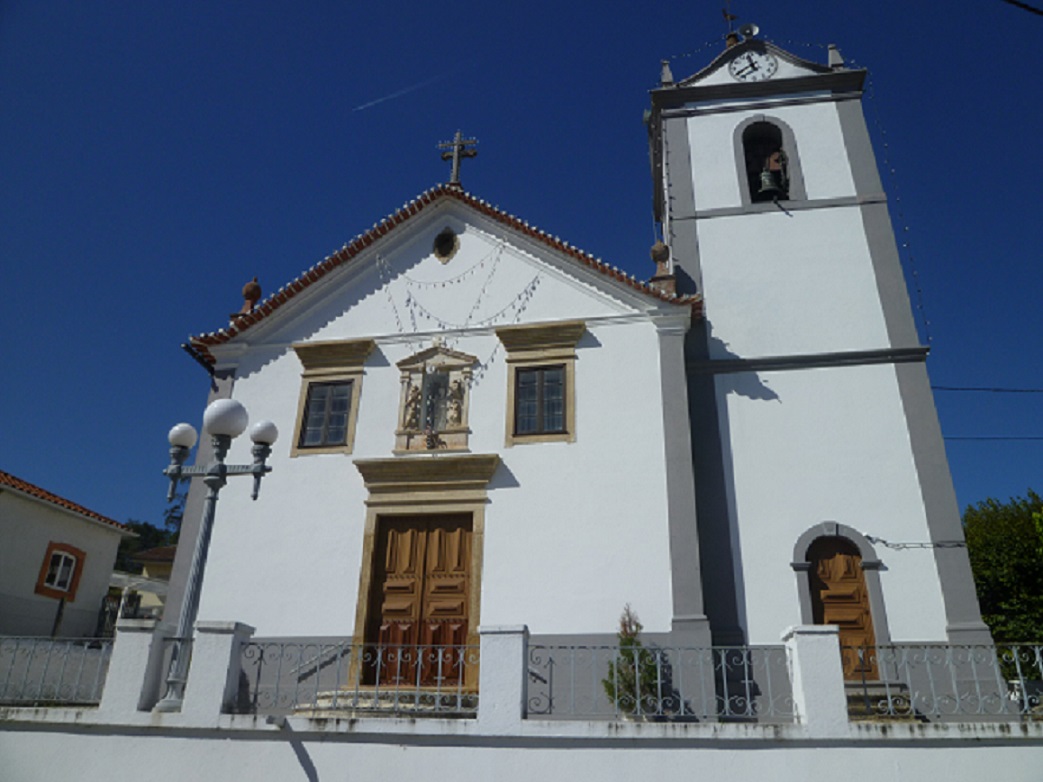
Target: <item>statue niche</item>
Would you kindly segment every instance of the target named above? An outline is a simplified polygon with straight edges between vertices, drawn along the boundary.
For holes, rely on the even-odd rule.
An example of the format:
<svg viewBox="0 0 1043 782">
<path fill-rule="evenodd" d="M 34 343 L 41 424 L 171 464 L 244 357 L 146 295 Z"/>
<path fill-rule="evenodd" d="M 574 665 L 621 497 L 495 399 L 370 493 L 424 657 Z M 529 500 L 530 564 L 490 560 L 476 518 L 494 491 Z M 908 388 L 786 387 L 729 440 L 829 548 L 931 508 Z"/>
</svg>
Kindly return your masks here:
<svg viewBox="0 0 1043 782">
<path fill-rule="evenodd" d="M 401 394 L 399 427 L 396 431 L 395 452 L 406 452 L 444 450 L 455 451 L 466 450 L 468 446 L 468 407 L 472 368 L 477 362 L 476 357 L 448 349 L 436 342 L 434 346 L 396 363 L 401 372 Z"/>
</svg>

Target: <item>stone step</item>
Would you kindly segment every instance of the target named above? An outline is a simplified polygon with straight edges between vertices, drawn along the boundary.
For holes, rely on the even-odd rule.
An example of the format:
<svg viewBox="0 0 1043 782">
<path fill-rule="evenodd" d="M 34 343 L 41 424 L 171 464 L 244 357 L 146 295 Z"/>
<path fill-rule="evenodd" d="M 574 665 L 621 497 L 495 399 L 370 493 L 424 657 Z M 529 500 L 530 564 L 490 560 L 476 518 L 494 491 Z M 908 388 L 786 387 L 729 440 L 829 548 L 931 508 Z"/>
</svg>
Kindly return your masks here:
<svg viewBox="0 0 1043 782">
<path fill-rule="evenodd" d="M 849 719 L 855 721 L 908 722 L 927 722 L 926 718 L 916 713 L 912 705 L 907 686 L 901 683 L 863 682 L 845 682 L 845 689 Z"/>
<path fill-rule="evenodd" d="M 461 692 L 430 689 L 406 690 L 360 688 L 335 691 L 319 692 L 312 703 L 294 708 L 294 714 L 301 716 L 316 716 L 329 717 L 332 713 L 350 715 L 382 716 L 407 715 L 415 717 L 427 716 L 441 718 L 472 717 L 477 713 L 478 697 L 477 692 Z"/>
</svg>

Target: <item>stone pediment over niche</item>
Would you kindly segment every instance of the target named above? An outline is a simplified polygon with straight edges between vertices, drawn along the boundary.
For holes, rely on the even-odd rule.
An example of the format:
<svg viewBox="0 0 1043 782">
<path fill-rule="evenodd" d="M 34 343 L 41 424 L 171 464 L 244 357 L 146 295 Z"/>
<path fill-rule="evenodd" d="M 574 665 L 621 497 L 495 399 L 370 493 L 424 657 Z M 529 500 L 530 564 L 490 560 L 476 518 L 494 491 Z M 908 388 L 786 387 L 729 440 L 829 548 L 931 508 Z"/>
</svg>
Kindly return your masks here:
<svg viewBox="0 0 1043 782">
<path fill-rule="evenodd" d="M 442 450 L 460 451 L 468 449 L 468 434 L 469 392 L 472 380 L 473 368 L 479 361 L 475 356 L 452 350 L 438 343 L 396 363 L 401 372 L 401 394 L 395 452 L 408 452 Z"/>
</svg>

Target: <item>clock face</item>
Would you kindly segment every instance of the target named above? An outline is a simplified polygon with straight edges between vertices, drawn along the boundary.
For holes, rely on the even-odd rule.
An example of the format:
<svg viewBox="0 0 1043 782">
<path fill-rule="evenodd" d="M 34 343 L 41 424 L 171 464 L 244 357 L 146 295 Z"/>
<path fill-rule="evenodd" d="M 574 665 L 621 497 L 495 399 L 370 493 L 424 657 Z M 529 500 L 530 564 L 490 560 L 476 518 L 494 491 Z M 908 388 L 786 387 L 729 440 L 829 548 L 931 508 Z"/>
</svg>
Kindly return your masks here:
<svg viewBox="0 0 1043 782">
<path fill-rule="evenodd" d="M 749 82 L 765 80 L 770 78 L 776 73 L 778 66 L 778 61 L 775 56 L 768 52 L 748 51 L 734 58 L 728 65 L 730 74 L 738 81 Z"/>
</svg>

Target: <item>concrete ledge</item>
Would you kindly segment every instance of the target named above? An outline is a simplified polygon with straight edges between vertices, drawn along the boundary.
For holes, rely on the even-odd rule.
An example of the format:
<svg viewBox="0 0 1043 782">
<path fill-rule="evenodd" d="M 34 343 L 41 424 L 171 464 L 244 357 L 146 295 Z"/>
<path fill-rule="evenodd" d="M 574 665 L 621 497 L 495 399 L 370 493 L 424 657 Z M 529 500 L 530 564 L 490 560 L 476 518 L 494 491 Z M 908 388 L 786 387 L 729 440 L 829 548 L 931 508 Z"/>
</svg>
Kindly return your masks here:
<svg viewBox="0 0 1043 782">
<path fill-rule="evenodd" d="M 0 707 L 0 730 L 41 730 L 55 732 L 86 730 L 95 735 L 132 733 L 136 735 L 195 735 L 212 732 L 228 739 L 287 730 L 298 736 L 365 737 L 370 741 L 400 742 L 410 736 L 422 738 L 425 745 L 438 745 L 440 737 L 448 746 L 464 739 L 491 739 L 537 741 L 588 741 L 594 744 L 624 740 L 637 749 L 644 740 L 660 748 L 673 742 L 679 745 L 711 743 L 725 749 L 732 744 L 760 744 L 778 747 L 788 744 L 868 745 L 899 746 L 910 744 L 991 744 L 1043 746 L 1043 722 L 1004 722 L 903 723 L 849 722 L 845 734 L 824 739 L 811 736 L 804 726 L 797 724 L 693 723 L 649 723 L 618 721 L 558 721 L 529 719 L 521 721 L 516 732 L 486 731 L 475 719 L 359 718 L 330 718 L 287 717 L 282 725 L 269 723 L 265 715 L 220 715 L 217 720 L 197 720 L 186 714 L 135 712 L 116 721 L 96 709 Z"/>
</svg>

